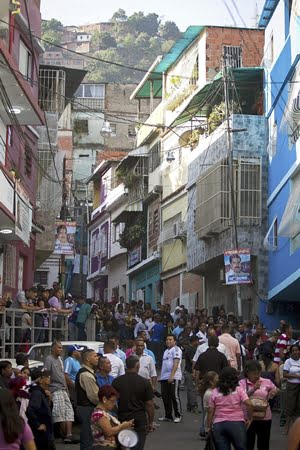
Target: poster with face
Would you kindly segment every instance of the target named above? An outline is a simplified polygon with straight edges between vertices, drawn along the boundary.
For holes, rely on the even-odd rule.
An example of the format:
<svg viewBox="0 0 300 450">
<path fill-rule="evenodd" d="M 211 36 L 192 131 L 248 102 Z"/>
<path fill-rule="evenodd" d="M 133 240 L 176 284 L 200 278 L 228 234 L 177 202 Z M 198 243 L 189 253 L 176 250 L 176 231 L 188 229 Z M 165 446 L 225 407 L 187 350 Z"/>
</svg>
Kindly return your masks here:
<svg viewBox="0 0 300 450">
<path fill-rule="evenodd" d="M 56 230 L 55 243 L 54 254 L 65 255 L 74 255 L 74 248 L 76 229 L 76 222 L 72 222 L 57 220 L 55 223 Z"/>
<path fill-rule="evenodd" d="M 252 283 L 251 266 L 251 259 L 250 248 L 244 248 L 242 249 L 238 249 L 228 250 L 224 252 L 225 276 L 225 281 L 227 285 L 240 284 L 247 284 Z"/>
</svg>

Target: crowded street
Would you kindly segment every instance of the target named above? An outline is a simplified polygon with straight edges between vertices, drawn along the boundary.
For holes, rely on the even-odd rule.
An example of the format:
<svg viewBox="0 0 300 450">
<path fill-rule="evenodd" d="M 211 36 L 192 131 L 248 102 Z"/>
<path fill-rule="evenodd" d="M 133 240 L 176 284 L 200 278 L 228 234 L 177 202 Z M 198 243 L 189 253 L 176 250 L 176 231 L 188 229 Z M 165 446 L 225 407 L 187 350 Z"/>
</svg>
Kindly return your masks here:
<svg viewBox="0 0 300 450">
<path fill-rule="evenodd" d="M 0 0 L 0 450 L 300 450 L 300 0 L 184 0 L 111 0 Z"/>
</svg>

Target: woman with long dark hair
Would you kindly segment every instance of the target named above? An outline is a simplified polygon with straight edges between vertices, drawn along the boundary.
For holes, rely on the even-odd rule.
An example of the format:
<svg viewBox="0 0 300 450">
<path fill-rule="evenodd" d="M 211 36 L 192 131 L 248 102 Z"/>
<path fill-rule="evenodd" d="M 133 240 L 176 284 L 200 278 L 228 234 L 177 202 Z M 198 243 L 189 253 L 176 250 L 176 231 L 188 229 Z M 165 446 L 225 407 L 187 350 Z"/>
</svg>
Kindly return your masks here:
<svg viewBox="0 0 300 450">
<path fill-rule="evenodd" d="M 21 445 L 27 450 L 36 450 L 32 432 L 30 428 L 19 415 L 16 403 L 12 394 L 8 389 L 0 389 L 0 446 L 1 450 L 20 450 Z"/>
<path fill-rule="evenodd" d="M 246 405 L 250 421 L 252 418 L 252 405 L 243 389 L 239 385 L 238 373 L 236 369 L 232 367 L 226 367 L 220 372 L 217 388 L 214 389 L 209 400 L 209 405 L 207 422 L 208 430 L 212 430 L 215 444 L 217 450 L 229 449 L 232 444 L 234 449 L 243 450 L 247 449 L 246 425 L 243 412 L 242 405 Z"/>
</svg>

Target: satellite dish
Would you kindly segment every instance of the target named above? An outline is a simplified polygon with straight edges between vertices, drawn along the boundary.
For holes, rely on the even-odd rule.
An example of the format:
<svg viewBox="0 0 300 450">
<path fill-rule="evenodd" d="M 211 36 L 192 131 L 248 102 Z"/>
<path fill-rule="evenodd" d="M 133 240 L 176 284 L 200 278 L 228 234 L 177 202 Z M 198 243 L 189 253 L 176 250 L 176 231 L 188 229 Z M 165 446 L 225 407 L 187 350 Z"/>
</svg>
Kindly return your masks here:
<svg viewBox="0 0 300 450">
<path fill-rule="evenodd" d="M 118 435 L 118 440 L 122 447 L 127 448 L 132 448 L 136 446 L 138 442 L 138 436 L 136 432 L 132 430 L 128 429 L 126 429 L 121 431 L 120 431 Z"/>
</svg>

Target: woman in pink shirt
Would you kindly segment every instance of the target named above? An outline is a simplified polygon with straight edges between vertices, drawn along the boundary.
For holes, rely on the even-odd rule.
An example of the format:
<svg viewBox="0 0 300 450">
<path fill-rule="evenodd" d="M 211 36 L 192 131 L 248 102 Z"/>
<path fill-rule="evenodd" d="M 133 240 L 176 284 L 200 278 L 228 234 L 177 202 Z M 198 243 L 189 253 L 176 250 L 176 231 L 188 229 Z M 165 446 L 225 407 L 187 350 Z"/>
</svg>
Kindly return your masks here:
<svg viewBox="0 0 300 450">
<path fill-rule="evenodd" d="M 235 450 L 247 450 L 246 425 L 242 405 L 245 405 L 248 411 L 250 421 L 252 417 L 252 406 L 245 391 L 239 385 L 238 374 L 237 370 L 232 367 L 226 367 L 221 371 L 217 388 L 213 390 L 209 402 L 207 422 L 208 430 L 212 429 L 216 450 L 230 450 L 232 444 Z"/>
<path fill-rule="evenodd" d="M 259 362 L 255 360 L 249 360 L 245 366 L 244 372 L 245 378 L 240 381 L 240 386 L 250 398 L 255 398 L 267 401 L 272 398 L 277 394 L 278 390 L 271 380 L 265 378 L 261 378 L 261 366 Z M 268 404 L 264 417 L 262 412 L 260 419 L 255 419 L 255 409 L 254 412 L 254 417 L 247 431 L 247 450 L 254 450 L 256 438 L 257 438 L 257 450 L 269 450 L 270 437 L 272 420 L 272 413 L 269 405 Z M 247 420 L 247 412 L 245 412 L 245 417 Z"/>
</svg>

